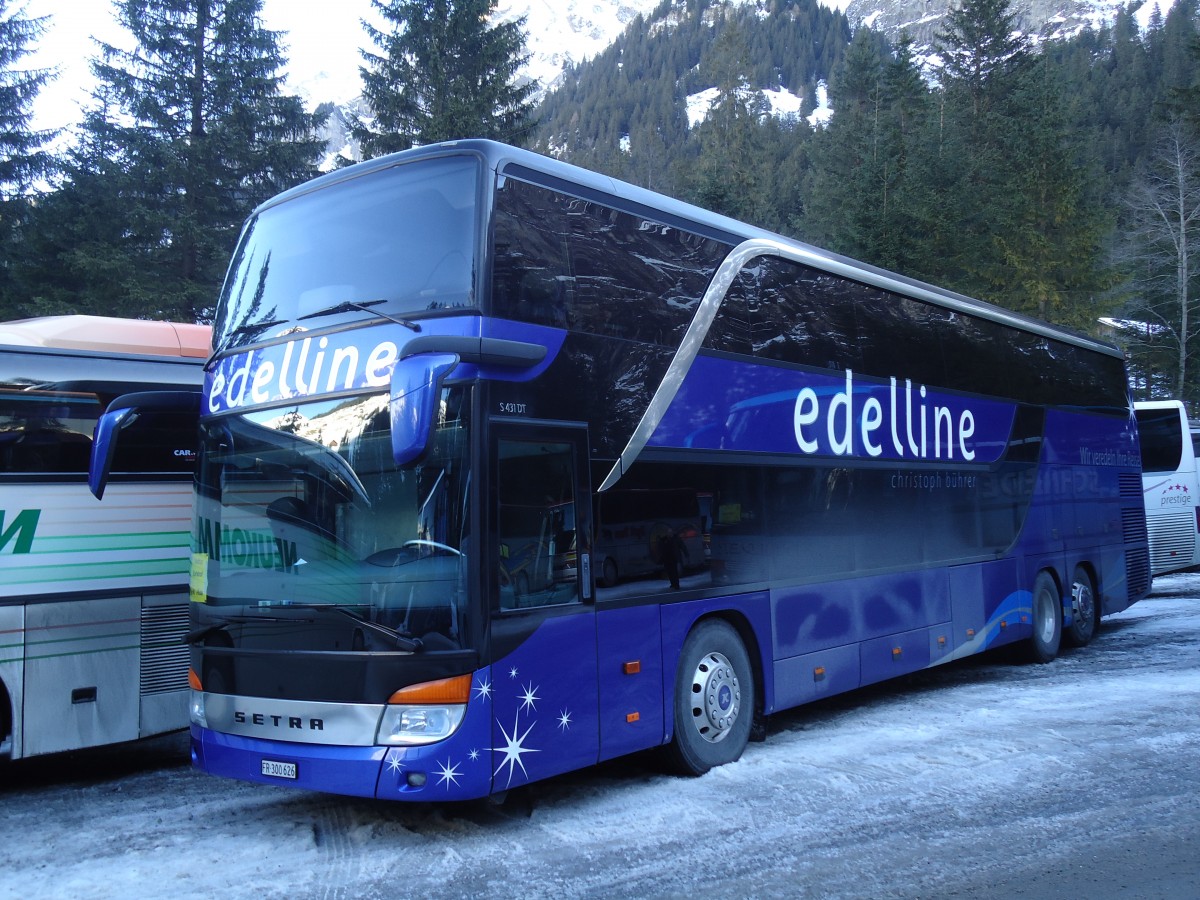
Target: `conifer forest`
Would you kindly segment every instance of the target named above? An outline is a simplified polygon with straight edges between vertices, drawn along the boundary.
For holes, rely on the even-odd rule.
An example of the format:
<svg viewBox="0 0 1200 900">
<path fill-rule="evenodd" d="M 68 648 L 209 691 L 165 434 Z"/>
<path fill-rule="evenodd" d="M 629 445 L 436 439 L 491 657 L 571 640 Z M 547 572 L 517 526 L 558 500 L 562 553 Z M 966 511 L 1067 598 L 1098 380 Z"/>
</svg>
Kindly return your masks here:
<svg viewBox="0 0 1200 900">
<path fill-rule="evenodd" d="M 1179 0 L 1140 26 L 1135 2 L 1106 23 L 1057 40 L 1019 33 L 1012 0 L 955 0 L 930 46 L 904 34 L 892 39 L 812 0 L 773 0 L 727 5 L 715 0 L 666 0 L 596 57 L 566 70 L 551 90 L 520 78 L 529 40 L 523 20 L 499 24 L 492 15 L 498 0 L 371 0 L 385 26 L 364 28 L 360 112 L 347 114 L 347 136 L 364 158 L 450 138 L 489 137 L 528 147 L 881 267 L 1116 342 L 1126 349 L 1136 399 L 1178 397 L 1200 413 L 1200 0 Z M 332 104 L 310 109 L 286 88 L 285 36 L 262 26 L 262 0 L 119 0 L 113 5 L 130 39 L 119 47 L 98 43 L 91 66 L 96 86 L 80 122 L 65 135 L 33 130 L 33 104 L 55 72 L 27 66 L 48 22 L 25 15 L 23 0 L 0 0 L 0 320 L 73 313 L 209 322 L 241 224 L 257 204 L 346 160 L 322 136 Z M 768 98 L 780 90 L 803 99 L 799 114 L 774 115 Z M 702 117 L 691 117 L 687 99 L 707 90 L 712 99 Z M 827 99 L 832 115 L 812 116 Z"/>
</svg>

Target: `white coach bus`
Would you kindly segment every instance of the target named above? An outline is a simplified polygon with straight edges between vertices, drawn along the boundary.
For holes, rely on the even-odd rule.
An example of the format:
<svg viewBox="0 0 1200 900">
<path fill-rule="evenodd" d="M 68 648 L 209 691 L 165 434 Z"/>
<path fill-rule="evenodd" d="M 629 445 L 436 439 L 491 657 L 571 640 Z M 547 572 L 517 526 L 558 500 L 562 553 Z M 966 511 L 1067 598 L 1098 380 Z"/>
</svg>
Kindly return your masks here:
<svg viewBox="0 0 1200 900">
<path fill-rule="evenodd" d="M 1143 473 L 1143 490 L 1150 546 L 1152 574 L 1159 575 L 1200 565 L 1200 509 L 1197 505 L 1200 488 L 1195 454 L 1185 408 L 1179 400 L 1141 401 L 1134 404 L 1140 439 Z"/>
<path fill-rule="evenodd" d="M 89 316 L 61 316 L 0 323 L 0 758 L 12 759 L 133 740 L 187 726 L 187 585 L 192 486 L 195 457 L 195 416 L 145 414 L 126 426 L 104 504 L 88 491 L 88 466 L 95 422 L 114 397 L 131 392 L 197 388 L 210 344 L 209 327 Z"/>
</svg>

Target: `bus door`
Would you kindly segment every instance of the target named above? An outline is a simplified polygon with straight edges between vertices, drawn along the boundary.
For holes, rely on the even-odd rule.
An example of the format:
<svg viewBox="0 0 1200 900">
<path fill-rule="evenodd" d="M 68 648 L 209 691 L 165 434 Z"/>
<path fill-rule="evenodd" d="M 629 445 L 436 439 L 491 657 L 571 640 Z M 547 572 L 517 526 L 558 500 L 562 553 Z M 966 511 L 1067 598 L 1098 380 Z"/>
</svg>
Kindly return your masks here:
<svg viewBox="0 0 1200 900">
<path fill-rule="evenodd" d="M 492 423 L 489 549 L 484 552 L 491 561 L 490 695 L 492 704 L 492 739 L 493 791 L 498 791 L 597 762 L 599 742 L 595 612 L 590 564 L 591 521 L 587 431 L 584 427 Z"/>
</svg>

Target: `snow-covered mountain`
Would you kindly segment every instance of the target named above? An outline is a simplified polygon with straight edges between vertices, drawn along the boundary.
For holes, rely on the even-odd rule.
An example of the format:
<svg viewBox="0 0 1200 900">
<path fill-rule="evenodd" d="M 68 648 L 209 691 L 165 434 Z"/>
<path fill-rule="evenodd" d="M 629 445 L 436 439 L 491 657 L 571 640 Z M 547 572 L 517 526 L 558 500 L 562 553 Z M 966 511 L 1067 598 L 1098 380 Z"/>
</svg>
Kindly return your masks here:
<svg viewBox="0 0 1200 900">
<path fill-rule="evenodd" d="M 500 21 L 512 21 L 524 16 L 526 20 L 528 62 L 524 69 L 525 76 L 537 81 L 543 91 L 553 89 L 559 81 L 566 66 L 579 63 L 600 53 L 640 14 L 648 15 L 662 0 L 500 0 L 495 14 Z"/>
<path fill-rule="evenodd" d="M 503 22 L 525 17 L 528 60 L 521 74 L 539 84 L 538 96 L 559 86 L 567 68 L 599 55 L 640 15 L 649 18 L 663 0 L 499 0 L 495 16 Z M 844 11 L 854 28 L 863 23 L 895 40 L 905 30 L 915 39 L 919 55 L 928 55 L 934 35 L 943 27 L 947 11 L 956 0 L 818 0 L 823 6 Z M 1096 27 L 1111 20 L 1129 0 L 1015 0 L 1019 28 L 1041 39 L 1069 36 L 1088 26 Z M 346 140 L 346 113 L 368 114 L 359 98 L 345 96 L 323 96 L 335 105 L 324 135 L 332 151 L 357 159 L 356 148 Z M 1175 0 L 1142 0 L 1136 16 L 1144 28 L 1156 8 L 1164 17 Z M 761 15 L 768 15 L 780 6 L 778 0 L 724 0 L 727 7 L 758 6 Z M 777 115 L 795 114 L 799 100 L 789 95 L 770 99 Z M 332 85 L 311 84 L 296 86 L 313 106 Z M 689 100 L 689 118 L 696 123 L 707 111 L 707 98 L 699 94 Z M 826 119 L 830 111 L 821 103 L 813 118 Z M 671 16 L 647 27 L 670 28 Z M 688 0 L 672 0 L 680 7 Z"/>
<path fill-rule="evenodd" d="M 525 17 L 527 62 L 521 75 L 538 83 L 538 96 L 558 85 L 566 67 L 580 63 L 599 54 L 608 47 L 639 14 L 648 15 L 662 0 L 500 0 L 496 9 L 497 21 L 512 21 Z M 321 134 L 331 151 L 321 168 L 331 168 L 337 155 L 358 160 L 358 148 L 348 136 L 350 115 L 367 116 L 369 112 L 359 97 L 351 95 L 343 82 L 335 84 L 323 74 L 316 80 L 291 86 L 313 107 L 322 102 L 331 102 L 335 106 Z"/>
<path fill-rule="evenodd" d="M 942 28 L 947 10 L 952 6 L 951 0 L 841 0 L 836 5 L 843 10 L 853 25 L 863 23 L 895 40 L 902 31 L 907 31 L 913 38 L 918 48 L 928 48 L 937 32 Z M 1068 37 L 1089 26 L 1094 28 L 1112 21 L 1118 10 L 1128 5 L 1128 0 L 1016 0 L 1013 7 L 1017 14 L 1017 26 L 1025 33 L 1044 39 Z M 1142 27 L 1148 23 L 1155 7 L 1165 16 L 1175 0 L 1142 0 L 1137 16 Z M 835 5 L 832 0 L 826 5 Z"/>
</svg>

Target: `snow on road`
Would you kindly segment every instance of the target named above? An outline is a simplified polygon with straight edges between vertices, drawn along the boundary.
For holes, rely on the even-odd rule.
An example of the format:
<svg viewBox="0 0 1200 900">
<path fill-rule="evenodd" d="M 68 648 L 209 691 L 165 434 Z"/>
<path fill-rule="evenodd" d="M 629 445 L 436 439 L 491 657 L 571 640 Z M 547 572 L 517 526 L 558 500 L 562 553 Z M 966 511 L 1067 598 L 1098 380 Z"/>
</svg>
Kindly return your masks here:
<svg viewBox="0 0 1200 900">
<path fill-rule="evenodd" d="M 238 783 L 198 774 L 186 766 L 187 740 L 179 735 L 132 746 L 23 761 L 0 768 L 0 897 L 566 897 L 683 897 L 711 891 L 730 896 L 869 897 L 1196 897 L 1200 868 L 1200 574 L 1157 578 L 1153 596 L 1108 620 L 1090 648 L 1068 651 L 1047 666 L 1025 666 L 992 656 L 939 668 L 772 717 L 766 742 L 751 745 L 741 761 L 694 780 L 667 776 L 644 754 L 514 792 L 507 805 L 405 806 Z"/>
</svg>

